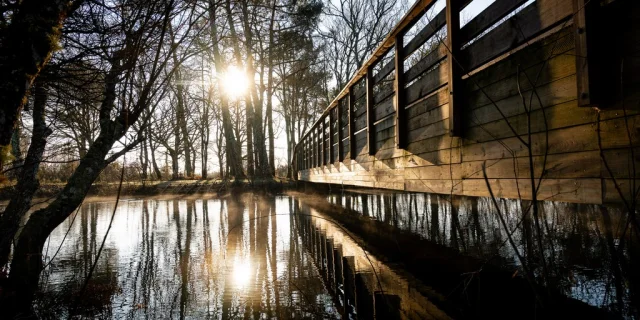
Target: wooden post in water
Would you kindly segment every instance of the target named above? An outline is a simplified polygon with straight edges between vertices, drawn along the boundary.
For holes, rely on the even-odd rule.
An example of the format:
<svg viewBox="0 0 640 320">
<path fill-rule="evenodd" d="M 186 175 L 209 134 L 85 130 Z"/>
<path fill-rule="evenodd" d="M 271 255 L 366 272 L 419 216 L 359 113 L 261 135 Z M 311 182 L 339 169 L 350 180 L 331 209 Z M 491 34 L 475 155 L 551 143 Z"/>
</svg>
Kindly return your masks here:
<svg viewBox="0 0 640 320">
<path fill-rule="evenodd" d="M 371 284 L 375 283 L 372 273 L 364 273 L 360 272 L 355 274 L 356 300 L 356 311 L 359 319 L 374 319 L 374 305 L 373 290 L 370 290 L 367 284 Z"/>
<path fill-rule="evenodd" d="M 334 262 L 334 255 L 333 250 L 334 252 L 333 240 L 327 237 L 325 247 L 326 245 L 326 258 L 327 270 L 326 275 L 327 283 L 330 288 L 328 288 L 335 291 L 334 282 L 334 267 L 335 269 Z"/>
<path fill-rule="evenodd" d="M 447 54 L 448 70 L 449 80 L 448 78 L 449 101 L 450 112 L 449 115 L 449 122 L 450 136 L 458 137 L 462 136 L 462 113 L 460 99 L 460 93 L 463 89 L 461 85 L 462 70 L 459 65 L 458 60 L 460 57 L 460 51 L 461 47 L 460 40 L 460 13 L 462 2 L 461 0 L 446 0 L 447 37 L 447 45 L 449 49 Z"/>
<path fill-rule="evenodd" d="M 343 271 L 344 281 L 345 301 L 345 305 L 346 313 L 350 313 L 352 311 L 356 311 L 357 308 L 356 303 L 355 278 L 355 258 L 352 256 L 343 257 Z M 350 308 L 353 307 L 353 309 Z"/>
</svg>

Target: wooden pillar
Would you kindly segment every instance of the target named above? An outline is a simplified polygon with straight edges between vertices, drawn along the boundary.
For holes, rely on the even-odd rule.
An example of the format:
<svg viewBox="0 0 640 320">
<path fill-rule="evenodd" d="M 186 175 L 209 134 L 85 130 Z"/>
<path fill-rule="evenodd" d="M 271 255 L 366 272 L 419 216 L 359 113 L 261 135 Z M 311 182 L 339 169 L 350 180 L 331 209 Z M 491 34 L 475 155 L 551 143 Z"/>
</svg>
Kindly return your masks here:
<svg viewBox="0 0 640 320">
<path fill-rule="evenodd" d="M 373 89 L 374 85 L 373 76 L 373 66 L 369 66 L 367 70 L 366 79 L 366 97 L 367 119 L 367 133 L 368 155 L 376 155 L 375 131 L 374 120 L 375 122 L 374 105 L 374 94 Z"/>
<path fill-rule="evenodd" d="M 587 56 L 587 30 L 585 0 L 573 0 L 574 8 L 573 24 L 575 32 L 575 44 L 576 58 L 575 56 L 578 97 L 578 106 L 590 106 L 591 102 L 589 80 L 589 66 Z"/>
<path fill-rule="evenodd" d="M 326 256 L 327 262 L 326 260 L 327 266 L 327 283 L 329 287 L 329 289 L 334 290 L 335 290 L 334 283 L 334 272 L 335 274 L 334 267 L 334 251 L 333 240 L 327 237 L 325 247 L 326 245 Z"/>
<path fill-rule="evenodd" d="M 323 162 L 322 160 L 323 148 L 323 138 L 321 126 L 322 126 L 322 122 L 319 122 L 317 127 L 316 128 L 318 139 L 317 138 L 318 148 L 318 156 L 317 154 L 318 160 L 317 158 L 318 163 L 318 167 L 322 166 Z"/>
<path fill-rule="evenodd" d="M 322 146 L 323 150 L 322 155 L 322 163 L 323 165 L 327 165 L 328 161 L 327 160 L 327 147 L 328 149 L 327 142 L 326 117 L 327 116 L 323 117 L 321 121 L 322 135 Z"/>
<path fill-rule="evenodd" d="M 313 164 L 314 162 L 313 168 L 318 167 L 318 158 L 319 146 L 318 141 L 317 128 L 314 127 L 312 131 L 313 131 L 313 137 L 314 142 L 313 143 L 314 155 L 314 159 Z"/>
<path fill-rule="evenodd" d="M 356 273 L 355 277 L 356 295 L 356 308 L 358 319 L 374 319 L 374 299 L 372 291 L 368 286 L 367 283 L 375 283 L 375 280 L 373 278 L 373 274 L 369 273 Z"/>
<path fill-rule="evenodd" d="M 462 4 L 462 0 L 446 0 L 447 38 L 447 44 L 449 49 L 447 54 L 448 70 L 449 80 L 448 78 L 449 101 L 450 112 L 449 115 L 449 122 L 450 136 L 454 136 L 458 137 L 462 136 L 462 113 L 460 100 L 462 87 L 461 84 L 462 70 L 458 62 L 461 47 L 460 40 L 460 12 Z"/>
<path fill-rule="evenodd" d="M 356 156 L 355 153 L 356 149 L 355 142 L 355 126 L 354 111 L 355 99 L 353 89 L 354 88 L 350 86 L 348 94 L 348 115 L 349 137 L 349 145 L 350 159 L 355 160 Z"/>
<path fill-rule="evenodd" d="M 395 42 L 395 77 L 394 82 L 395 98 L 396 120 L 395 128 L 396 138 L 396 144 L 397 148 L 402 149 L 406 148 L 406 118 L 405 113 L 406 103 L 404 85 L 405 87 L 404 64 L 405 59 L 403 51 L 404 45 L 404 32 L 401 32 L 396 35 Z"/>
<path fill-rule="evenodd" d="M 343 141 L 344 137 L 342 131 L 342 129 L 344 125 L 342 121 L 343 115 L 343 101 L 345 100 L 340 100 L 337 107 L 338 109 L 338 115 L 337 113 L 338 121 L 338 161 L 341 162 L 344 160 L 344 150 Z"/>
<path fill-rule="evenodd" d="M 356 299 L 355 276 L 355 258 L 352 256 L 347 256 L 342 258 L 343 260 L 343 273 L 345 297 L 345 304 L 346 308 L 345 313 L 349 314 L 357 310 Z"/>
<path fill-rule="evenodd" d="M 335 114 L 335 109 L 331 109 L 329 113 L 329 145 L 330 151 L 329 149 L 330 158 L 329 163 L 333 163 L 335 158 L 334 143 L 335 145 L 335 131 L 334 127 L 335 119 L 334 112 Z"/>
</svg>

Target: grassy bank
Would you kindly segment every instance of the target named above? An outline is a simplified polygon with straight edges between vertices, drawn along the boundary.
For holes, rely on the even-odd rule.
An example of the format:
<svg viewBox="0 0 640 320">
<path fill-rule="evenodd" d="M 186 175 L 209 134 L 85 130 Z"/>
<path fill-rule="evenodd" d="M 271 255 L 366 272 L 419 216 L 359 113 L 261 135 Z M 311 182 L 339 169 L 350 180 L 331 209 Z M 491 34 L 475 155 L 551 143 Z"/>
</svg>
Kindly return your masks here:
<svg viewBox="0 0 640 320">
<path fill-rule="evenodd" d="M 277 192 L 296 187 L 296 182 L 282 179 L 227 181 L 216 179 L 209 180 L 182 180 L 160 181 L 145 181 L 123 182 L 121 194 L 124 196 L 145 196 L 220 194 L 237 191 L 258 191 Z M 114 196 L 118 193 L 119 183 L 95 183 L 91 187 L 87 195 L 93 197 L 105 197 Z M 56 196 L 64 187 L 65 183 L 43 183 L 40 187 L 35 196 L 37 198 L 50 198 Z M 13 192 L 14 186 L 10 184 L 0 187 L 0 201 L 5 201 L 10 200 Z"/>
</svg>

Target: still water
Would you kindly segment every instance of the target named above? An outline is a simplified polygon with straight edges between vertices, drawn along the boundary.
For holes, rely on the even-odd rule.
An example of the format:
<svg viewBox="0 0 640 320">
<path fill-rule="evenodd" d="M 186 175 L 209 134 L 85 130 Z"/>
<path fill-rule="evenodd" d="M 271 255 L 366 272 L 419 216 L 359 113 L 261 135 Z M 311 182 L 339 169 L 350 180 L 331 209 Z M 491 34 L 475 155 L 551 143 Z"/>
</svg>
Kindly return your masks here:
<svg viewBox="0 0 640 320">
<path fill-rule="evenodd" d="M 622 208 L 555 202 L 543 202 L 539 204 L 541 243 L 537 242 L 536 226 L 531 213 L 523 215 L 530 203 L 498 198 L 499 211 L 489 198 L 459 197 L 444 195 L 396 193 L 366 194 L 346 193 L 328 195 L 327 201 L 351 209 L 366 218 L 372 219 L 416 235 L 428 242 L 445 246 L 463 254 L 499 266 L 504 269 L 521 271 L 523 262 L 531 269 L 538 283 L 543 283 L 566 296 L 606 311 L 615 317 L 638 318 L 640 274 L 640 248 L 637 241 L 638 236 L 629 226 L 628 216 Z M 506 231 L 499 219 L 499 213 L 503 216 L 516 246 L 509 245 Z M 517 252 L 522 256 L 522 263 L 517 257 Z M 542 280 L 546 271 L 546 281 Z"/>
<path fill-rule="evenodd" d="M 317 319 L 355 318 L 358 312 L 361 318 L 373 317 L 377 309 L 378 317 L 448 319 L 447 315 L 441 311 L 402 277 L 360 247 L 341 229 L 322 217 L 320 213 L 287 196 L 266 197 L 247 194 L 242 196 L 219 199 L 185 200 L 130 200 L 119 203 L 94 274 L 84 292 L 79 292 L 95 258 L 110 222 L 115 202 L 96 202 L 84 204 L 75 217 L 71 217 L 56 229 L 45 249 L 46 262 L 51 262 L 41 278 L 41 291 L 36 306 L 41 317 L 78 317 L 132 319 L 199 318 L 230 319 L 238 318 Z M 355 295 L 356 289 L 358 293 L 358 310 Z"/>
<path fill-rule="evenodd" d="M 351 233 L 294 196 L 261 196 L 247 194 L 219 199 L 179 200 L 124 200 L 118 206 L 106 238 L 115 202 L 88 202 L 54 231 L 45 247 L 45 263 L 49 264 L 43 273 L 36 308 L 42 318 L 79 317 L 116 319 L 201 318 L 303 319 L 378 318 L 447 319 L 451 316 L 445 302 L 453 293 L 434 290 L 427 279 L 416 280 L 400 266 L 379 260 L 362 246 Z M 371 194 L 341 193 L 326 196 L 327 202 L 354 210 L 363 219 L 377 221 L 417 236 L 423 241 L 439 245 L 510 271 L 522 269 L 516 250 L 522 255 L 536 277 L 542 278 L 543 270 L 539 253 L 543 253 L 548 284 L 568 297 L 626 318 L 637 316 L 635 286 L 638 248 L 632 245 L 630 230 L 624 230 L 625 217 L 619 210 L 588 206 L 554 203 L 542 204 L 543 247 L 534 241 L 534 227 L 530 218 L 522 218 L 520 202 L 505 200 L 498 202 L 517 246 L 508 246 L 506 232 L 500 225 L 490 200 L 480 198 L 457 198 L 420 194 Z M 84 291 L 80 292 L 103 240 L 104 248 L 96 264 L 94 274 Z"/>
</svg>

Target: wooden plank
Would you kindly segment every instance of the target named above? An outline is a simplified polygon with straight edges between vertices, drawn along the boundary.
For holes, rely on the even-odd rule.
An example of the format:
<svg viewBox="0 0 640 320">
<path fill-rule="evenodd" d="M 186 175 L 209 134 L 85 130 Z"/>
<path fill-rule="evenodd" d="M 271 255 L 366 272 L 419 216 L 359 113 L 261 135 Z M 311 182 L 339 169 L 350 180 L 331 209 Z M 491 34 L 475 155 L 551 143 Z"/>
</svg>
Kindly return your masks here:
<svg viewBox="0 0 640 320">
<path fill-rule="evenodd" d="M 366 96 L 355 100 L 354 111 L 354 117 L 359 117 L 365 115 L 366 111 Z"/>
<path fill-rule="evenodd" d="M 486 166 L 487 177 L 494 179 L 530 179 L 529 157 L 518 157 L 516 158 L 507 158 L 483 161 L 474 161 L 458 163 L 448 161 L 449 159 L 435 165 L 404 168 L 404 178 L 409 179 L 483 179 L 482 165 Z M 600 178 L 601 171 L 599 151 L 591 151 L 548 155 L 546 161 L 544 179 L 559 179 Z M 544 156 L 535 156 L 533 160 L 534 166 L 534 177 L 540 178 L 545 160 Z"/>
<path fill-rule="evenodd" d="M 526 70 L 536 66 L 539 71 L 542 64 L 561 55 L 567 55 L 574 59 L 575 55 L 574 47 L 575 43 L 572 28 L 567 27 L 534 42 L 528 46 L 508 55 L 497 62 L 475 73 L 465 81 L 466 92 L 471 92 L 479 89 L 479 87 L 485 87 L 509 77 L 515 76 L 518 71 Z"/>
<path fill-rule="evenodd" d="M 462 28 L 460 33 L 461 43 L 465 44 L 492 26 L 507 15 L 527 1 L 528 0 L 497 0 L 485 9 Z"/>
<path fill-rule="evenodd" d="M 364 115 L 357 117 L 355 117 L 354 124 L 354 134 L 367 127 L 367 116 L 365 113 Z"/>
<path fill-rule="evenodd" d="M 560 23 L 573 13 L 573 5 L 571 1 L 561 0 L 538 0 L 528 6 L 481 38 L 462 50 L 462 59 L 464 67 L 467 72 L 474 69 L 482 64 L 503 53 L 518 46 L 527 40 Z"/>
<path fill-rule="evenodd" d="M 350 139 L 346 138 L 341 142 L 342 150 L 341 156 L 342 160 L 339 162 L 344 162 L 349 151 L 349 140 Z"/>
<path fill-rule="evenodd" d="M 463 72 L 459 62 L 461 48 L 460 27 L 460 20 L 461 0 L 447 0 L 446 2 L 447 38 L 448 51 L 447 58 L 448 75 L 449 103 L 450 112 L 449 113 L 449 125 L 450 135 L 459 137 L 463 134 L 462 121 L 462 105 L 459 99 L 462 98 L 463 90 L 461 83 L 461 79 Z"/>
<path fill-rule="evenodd" d="M 391 115 L 395 115 L 395 104 L 394 97 L 390 97 L 378 104 L 374 106 L 374 122 L 376 122 L 385 118 Z"/>
<path fill-rule="evenodd" d="M 602 203 L 602 184 L 600 179 L 544 179 L 538 193 L 538 199 L 545 201 L 561 201 L 583 203 L 591 203 L 598 204 Z M 523 199 L 530 200 L 531 190 L 531 184 L 525 179 L 516 180 L 514 179 L 489 179 L 490 185 L 496 197 L 503 198 L 518 198 L 518 187 Z M 484 179 L 466 179 L 462 180 L 461 195 L 476 196 L 490 196 Z"/>
<path fill-rule="evenodd" d="M 384 84 L 377 84 L 378 89 L 377 94 L 375 91 L 374 93 L 374 103 L 377 104 L 384 100 L 388 97 L 394 94 L 395 90 L 394 85 L 393 83 L 387 83 L 389 84 L 382 83 Z"/>
<path fill-rule="evenodd" d="M 395 82 L 394 80 L 396 115 L 396 144 L 398 149 L 405 149 L 407 142 L 405 128 L 406 119 L 405 112 L 406 103 L 404 85 L 405 87 L 404 68 L 404 61 L 405 57 L 403 53 L 403 41 L 404 33 L 402 32 L 396 35 L 395 50 Z"/>
<path fill-rule="evenodd" d="M 426 56 L 410 68 L 405 74 L 406 80 L 408 83 L 414 80 L 423 73 L 428 70 L 447 57 L 448 52 L 447 48 L 444 44 L 440 43 L 437 47 Z"/>
<path fill-rule="evenodd" d="M 574 58 L 568 54 L 564 54 L 550 59 L 547 63 L 536 65 L 521 71 L 520 78 L 515 74 L 485 87 L 481 90 L 467 91 L 465 93 L 464 100 L 466 105 L 470 106 L 470 109 L 478 109 L 488 106 L 499 106 L 502 110 L 515 109 L 523 109 L 522 98 L 519 93 L 523 93 L 527 107 L 532 104 L 534 108 L 539 107 L 539 102 L 536 95 L 532 96 L 532 83 L 528 81 L 527 77 L 533 81 L 537 78 L 536 89 L 537 95 L 542 99 L 544 98 L 547 102 L 543 101 L 544 106 L 548 106 L 550 101 L 556 101 L 576 98 L 576 83 Z M 549 95 L 543 98 L 543 94 Z"/>
<path fill-rule="evenodd" d="M 469 127 L 502 119 L 505 117 L 511 117 L 526 112 L 522 104 L 522 98 L 519 96 L 512 96 L 498 101 L 494 104 L 490 104 L 474 109 L 467 113 L 469 123 Z M 540 101 L 545 108 L 577 100 L 575 94 L 576 83 L 575 82 L 575 76 L 570 76 L 538 88 L 536 91 L 541 100 L 539 100 L 534 96 L 532 108 L 534 110 L 540 109 Z M 531 90 L 523 91 L 528 105 L 528 100 L 532 92 Z M 576 115 L 581 115 L 584 113 L 576 111 Z"/>
<path fill-rule="evenodd" d="M 445 105 L 440 107 L 429 110 L 426 112 L 414 117 L 410 117 L 408 121 L 407 128 L 410 132 L 424 127 L 434 123 L 448 119 L 449 115 L 450 108 Z M 410 137 L 408 141 L 413 141 Z"/>
<path fill-rule="evenodd" d="M 367 137 L 368 151 L 369 155 L 374 155 L 376 150 L 375 147 L 375 133 L 374 126 L 375 118 L 373 90 L 374 86 L 373 77 L 373 68 L 369 67 L 367 71 L 366 80 L 366 98 L 367 120 Z"/>
<path fill-rule="evenodd" d="M 381 81 L 393 71 L 395 67 L 395 63 L 394 59 L 392 59 L 389 61 L 374 75 L 373 80 L 374 84 L 378 84 Z"/>
<path fill-rule="evenodd" d="M 424 75 L 412 84 L 405 90 L 406 98 L 406 105 L 410 105 L 421 98 L 426 96 L 438 89 L 447 84 L 448 80 L 448 67 L 449 63 L 445 60 L 434 69 Z"/>
<path fill-rule="evenodd" d="M 429 138 L 446 134 L 450 132 L 450 124 L 449 117 L 446 119 L 440 120 L 427 125 L 422 127 L 408 132 L 408 137 L 409 141 L 415 141 L 424 140 Z"/>
<path fill-rule="evenodd" d="M 442 10 L 421 30 L 407 43 L 403 50 L 403 56 L 408 57 L 435 34 L 439 30 L 446 24 L 446 10 Z"/>
<path fill-rule="evenodd" d="M 441 89 L 422 99 L 418 102 L 410 106 L 407 110 L 407 115 L 409 119 L 414 119 L 412 118 L 418 117 L 426 112 L 444 105 L 448 103 L 448 99 L 449 95 L 447 88 L 441 88 Z"/>
</svg>

